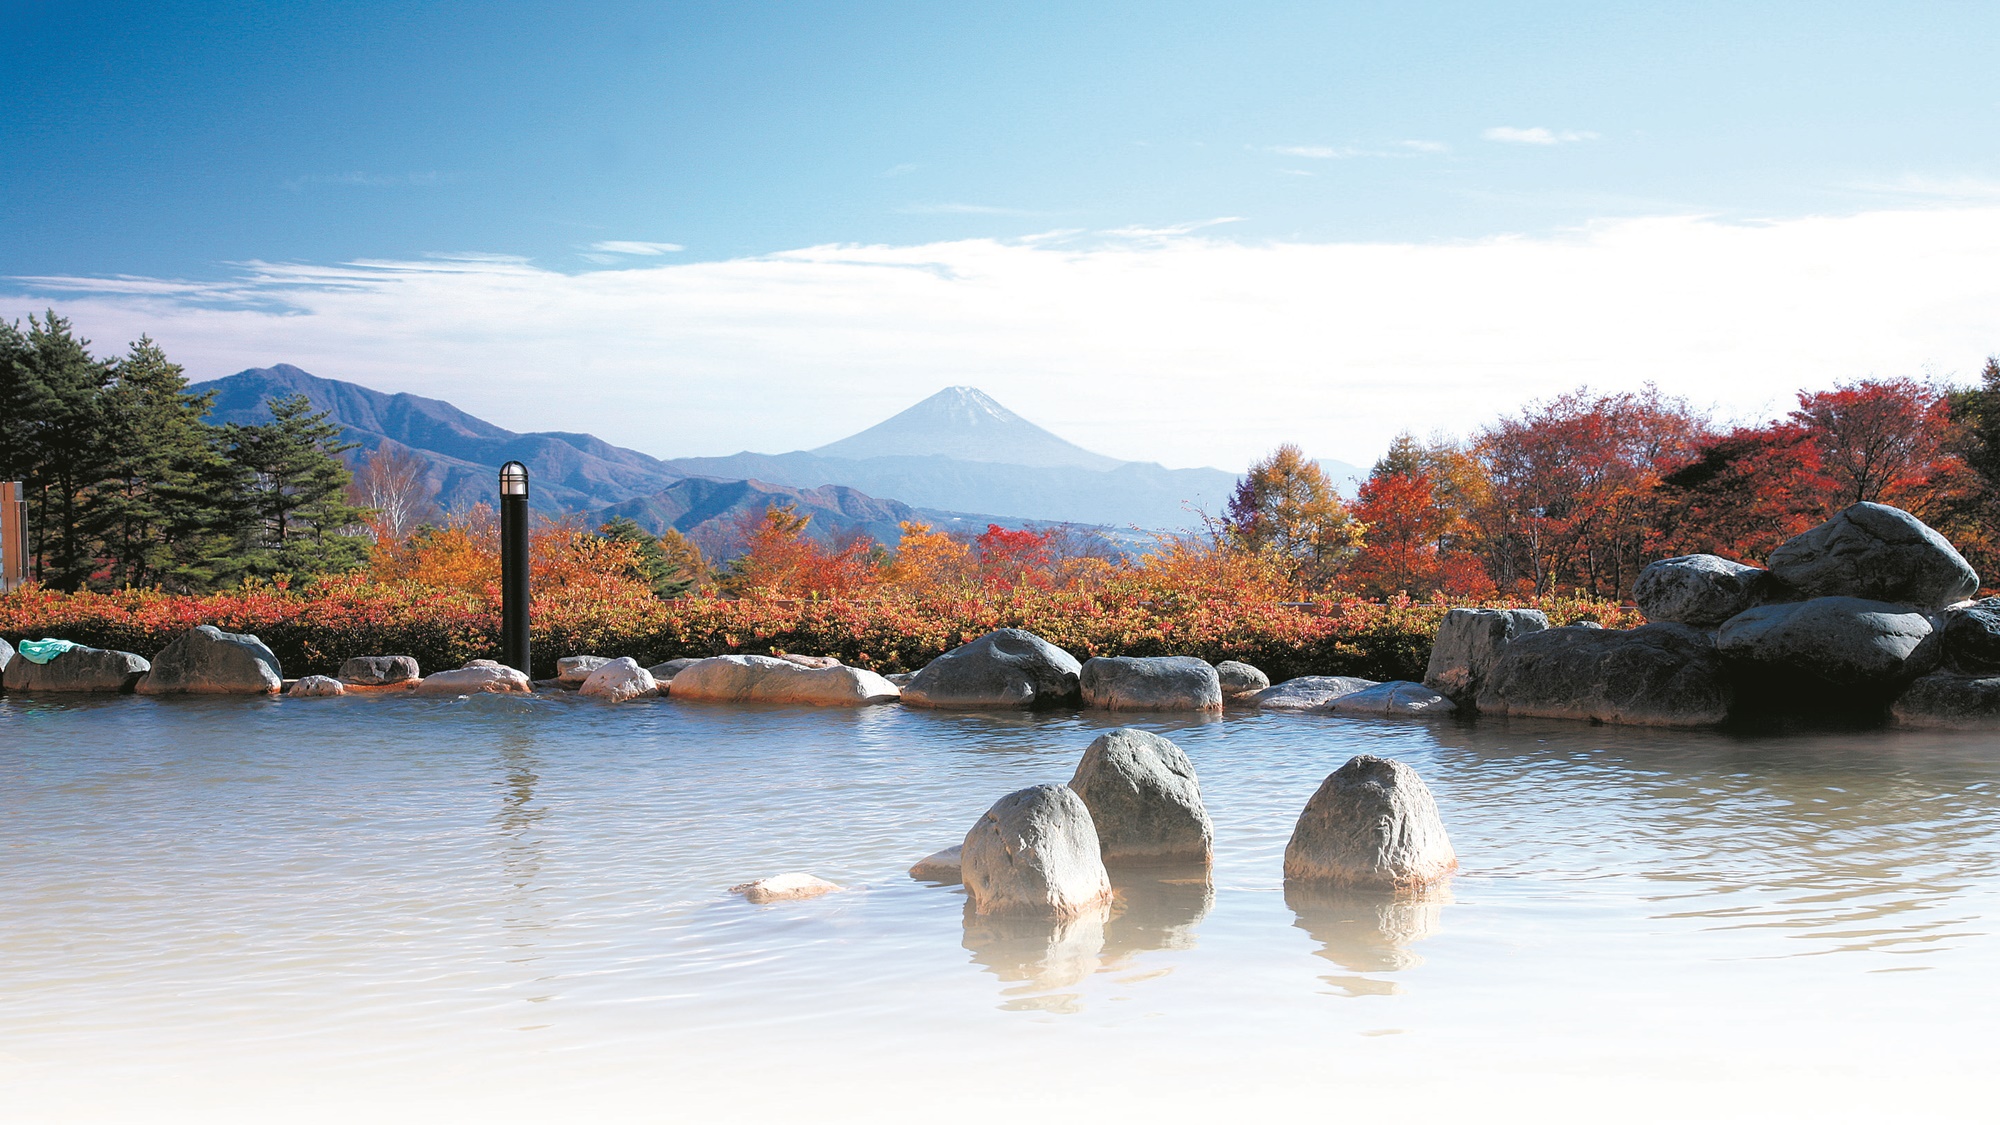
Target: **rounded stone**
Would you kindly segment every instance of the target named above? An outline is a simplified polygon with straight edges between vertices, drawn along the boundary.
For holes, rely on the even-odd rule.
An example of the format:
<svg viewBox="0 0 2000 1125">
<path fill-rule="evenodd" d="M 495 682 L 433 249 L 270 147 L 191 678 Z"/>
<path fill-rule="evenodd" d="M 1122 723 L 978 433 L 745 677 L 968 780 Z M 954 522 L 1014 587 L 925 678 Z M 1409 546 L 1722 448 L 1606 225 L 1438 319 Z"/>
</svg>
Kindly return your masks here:
<svg viewBox="0 0 2000 1125">
<path fill-rule="evenodd" d="M 1126 728 L 1103 733 L 1088 746 L 1068 786 L 1088 807 L 1105 863 L 1211 862 L 1214 828 L 1202 800 L 1195 770 L 1182 750 L 1170 740 L 1148 732 Z"/>
<path fill-rule="evenodd" d="M 1977 573 L 1944 537 L 1901 508 L 1862 501 L 1778 547 L 1767 561 L 1772 575 L 1807 598 L 1847 597 L 1905 604 L 1923 608 L 1940 608 L 1972 596 L 1980 586 Z"/>
<path fill-rule="evenodd" d="M 1025 709 L 1076 705 L 1079 699 L 1079 663 L 1073 655 L 1024 629 L 998 629 L 941 655 L 916 673 L 903 688 L 902 701 L 913 706 L 947 709 Z"/>
<path fill-rule="evenodd" d="M 1017 914 L 1049 918 L 1072 917 L 1103 904 L 1112 893 L 1089 809 L 1078 795 L 1063 785 L 1038 785 L 1011 793 L 994 803 L 967 833 L 961 848 L 961 873 L 973 910 L 981 914 Z"/>
<path fill-rule="evenodd" d="M 1165 711 L 1220 711 L 1223 700 L 1217 669 L 1196 657 L 1127 657 L 1093 658 L 1083 663 L 1078 678 L 1085 705 L 1114 710 Z"/>
<path fill-rule="evenodd" d="M 284 678 L 279 659 L 253 634 L 228 633 L 212 625 L 200 625 L 180 635 L 153 658 L 151 669 L 134 690 L 145 695 L 186 694 L 274 694 L 281 690 Z"/>
<path fill-rule="evenodd" d="M 1303 809 L 1284 854 L 1284 877 L 1289 882 L 1328 887 L 1404 891 L 1423 887 L 1449 876 L 1459 865 L 1432 795 L 1417 773 L 1402 763 L 1370 755 L 1358 755 L 1328 776 Z"/>
<path fill-rule="evenodd" d="M 1634 601 L 1650 623 L 1682 623 L 1701 628 L 1711 628 L 1763 602 L 1773 582 L 1766 570 L 1713 555 L 1701 554 L 1659 560 L 1645 567 L 1634 584 Z"/>
</svg>

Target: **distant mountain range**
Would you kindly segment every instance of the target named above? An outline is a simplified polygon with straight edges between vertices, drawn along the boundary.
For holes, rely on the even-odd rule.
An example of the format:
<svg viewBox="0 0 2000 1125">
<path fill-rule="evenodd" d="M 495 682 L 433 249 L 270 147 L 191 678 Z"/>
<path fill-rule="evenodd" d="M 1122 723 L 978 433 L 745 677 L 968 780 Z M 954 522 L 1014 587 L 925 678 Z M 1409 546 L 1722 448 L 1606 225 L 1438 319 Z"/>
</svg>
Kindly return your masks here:
<svg viewBox="0 0 2000 1125">
<path fill-rule="evenodd" d="M 739 520 L 774 503 L 790 503 L 813 517 L 812 531 L 830 542 L 860 533 L 893 544 L 902 520 L 919 519 L 939 526 L 980 530 L 987 524 L 1072 523 L 1116 529 L 1177 529 L 1198 524 L 1198 510 L 1218 514 L 1238 478 L 1216 469 L 1169 469 L 1154 463 L 1124 462 L 1085 450 L 1026 420 L 973 387 L 949 387 L 868 430 L 807 452 L 658 459 L 581 433 L 508 431 L 439 400 L 407 394 L 389 394 L 282 365 L 248 370 L 191 388 L 217 391 L 211 422 L 268 422 L 267 400 L 300 393 L 339 423 L 364 454 L 390 442 L 425 459 L 441 503 L 448 507 L 495 500 L 498 466 L 519 459 L 531 470 L 533 507 L 549 513 L 584 512 L 592 521 L 625 514 L 656 533 L 669 525 L 696 537 L 706 550 L 723 549 Z M 1322 461 L 1336 480 L 1360 473 L 1350 465 Z"/>
</svg>

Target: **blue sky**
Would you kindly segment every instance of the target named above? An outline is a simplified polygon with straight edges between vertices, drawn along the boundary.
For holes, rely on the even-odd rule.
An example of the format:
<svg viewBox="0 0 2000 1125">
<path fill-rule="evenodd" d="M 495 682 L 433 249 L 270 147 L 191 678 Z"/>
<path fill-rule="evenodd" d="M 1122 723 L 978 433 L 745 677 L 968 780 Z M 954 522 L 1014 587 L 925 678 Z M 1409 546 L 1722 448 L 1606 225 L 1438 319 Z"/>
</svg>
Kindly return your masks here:
<svg viewBox="0 0 2000 1125">
<path fill-rule="evenodd" d="M 146 327 L 209 377 L 236 360 L 280 361 L 517 413 L 538 393 L 531 371 L 507 373 L 515 392 L 461 386 L 464 370 L 436 357 L 482 331 L 466 320 L 404 343 L 399 366 L 337 349 L 325 287 L 356 282 L 257 278 L 248 263 L 505 261 L 512 285 L 553 287 L 590 272 L 641 273 L 672 289 L 671 270 L 748 262 L 838 243 L 892 248 L 1060 245 L 1067 256 L 1142 242 L 1179 263 L 1191 247 L 1453 247 L 1518 238 L 1563 240 L 1610 223 L 1676 218 L 1753 231 L 1764 223 L 1957 209 L 1980 215 L 2000 200 L 2000 97 L 1991 63 L 2000 7 L 1986 4 L 890 4 L 107 4 L 9 3 L 0 42 L 0 315 L 56 303 L 105 342 Z M 824 338 L 785 355 L 717 352 L 683 374 L 810 384 L 811 357 L 874 355 L 894 377 L 802 391 L 801 412 L 753 429 L 715 422 L 640 446 L 665 453 L 808 444 L 814 420 L 865 423 L 929 385 L 1013 377 L 928 357 L 903 373 L 898 342 Z M 1956 312 L 1927 349 L 1856 343 L 1854 364 L 1822 378 L 1977 367 L 1979 327 Z M 1157 455 L 1170 461 L 1239 460 L 1280 439 L 1283 419 L 1244 418 L 1221 440 Z M 285 335 L 195 313 L 271 300 L 328 328 L 288 350 Z M 1364 425 L 1329 417 L 1326 455 L 1365 460 L 1396 422 L 1387 414 Z M 1550 390 L 1505 374 L 1541 362 L 1530 349 L 1487 374 L 1494 391 Z M 1825 366 L 1817 351 L 1788 366 L 1746 411 Z M 759 291 L 742 308 L 777 308 L 804 283 L 790 275 Z M 1135 419 L 1130 457 L 1176 425 Z M 1620 367 L 1607 350 L 1598 383 L 1673 374 Z M 1104 368 L 1105 397 L 1129 396 L 1136 373 Z M 1328 343 L 1324 379 L 1362 378 Z M 1455 358 L 1409 354 L 1408 379 Z M 950 273 L 956 252 L 931 251 L 916 265 Z M 101 281 L 122 278 L 207 284 L 200 290 Z M 1268 377 L 1297 379 L 1310 347 Z M 493 305 L 470 290 L 438 310 Z M 576 346 L 617 348 L 622 321 L 603 338 Z"/>
<path fill-rule="evenodd" d="M 1342 239 L 1467 237 L 1665 210 L 1767 216 L 1869 206 L 1890 193 L 2000 177 L 2000 97 L 1991 63 L 2000 14 L 1996 5 L 1216 4 L 717 4 L 643 5 L 34 3 L 14 7 L 0 75 L 10 139 L 0 150 L 0 214 L 10 273 L 212 273 L 235 260 L 335 260 L 461 251 L 521 255 L 555 268 L 588 269 L 587 246 L 604 241 L 671 243 L 710 260 L 836 241 L 916 242 L 1074 227 L 1162 226 L 1234 215 L 1237 236 Z M 1581 136 L 1555 145 L 1485 140 L 1486 130 L 1507 127 Z"/>
</svg>

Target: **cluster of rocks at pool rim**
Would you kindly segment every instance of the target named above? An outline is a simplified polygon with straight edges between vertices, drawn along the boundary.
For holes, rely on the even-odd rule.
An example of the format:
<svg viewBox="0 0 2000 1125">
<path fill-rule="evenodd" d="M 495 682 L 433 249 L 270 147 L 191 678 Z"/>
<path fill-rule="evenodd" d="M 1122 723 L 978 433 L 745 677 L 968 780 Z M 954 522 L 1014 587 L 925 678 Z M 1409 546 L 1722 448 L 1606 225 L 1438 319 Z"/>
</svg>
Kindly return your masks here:
<svg viewBox="0 0 2000 1125">
<path fill-rule="evenodd" d="M 885 676 L 826 657 L 737 655 L 678 658 L 643 668 L 631 657 L 565 656 L 551 686 L 612 702 L 670 695 L 684 700 L 849 706 L 891 703 L 934 709 L 1034 709 L 1084 706 L 1114 711 L 1213 712 L 1234 708 L 1376 716 L 1439 716 L 1458 712 L 1666 726 L 1707 726 L 1743 715 L 1794 714 L 1893 719 L 1905 725 L 1984 728 L 2000 725 L 2000 599 L 1969 603 L 1979 577 L 1944 537 L 1899 508 L 1860 502 L 1779 547 L 1762 568 L 1705 555 L 1659 560 L 1640 574 L 1633 596 L 1649 624 L 1617 631 L 1585 623 L 1555 629 L 1535 610 L 1453 609 L 1442 620 L 1422 683 L 1308 675 L 1274 684 L 1250 664 L 1180 656 L 1078 658 L 1024 629 L 999 629 L 952 649 L 914 673 Z M 277 659 L 257 637 L 203 625 L 182 634 L 153 658 L 79 645 L 42 665 L 0 647 L 0 688 L 10 692 L 60 691 L 270 695 L 287 686 Z M 289 684 L 298 698 L 396 689 L 426 695 L 532 692 L 537 685 L 523 672 L 484 659 L 424 677 L 411 656 L 359 656 L 346 660 L 338 674 Z"/>
<path fill-rule="evenodd" d="M 2000 598 L 1970 603 L 1980 579 L 1945 537 L 1899 508 L 1864 501 L 1779 546 L 1762 569 L 1704 554 L 1661 560 L 1648 566 L 1635 584 L 1635 600 L 1649 623 L 1634 629 L 1548 628 L 1545 616 L 1530 610 L 1452 610 L 1441 624 L 1425 683 L 1479 713 L 1664 726 L 1706 726 L 1745 716 L 1807 716 L 1869 721 L 1889 716 L 1904 726 L 2000 726 Z"/>
</svg>

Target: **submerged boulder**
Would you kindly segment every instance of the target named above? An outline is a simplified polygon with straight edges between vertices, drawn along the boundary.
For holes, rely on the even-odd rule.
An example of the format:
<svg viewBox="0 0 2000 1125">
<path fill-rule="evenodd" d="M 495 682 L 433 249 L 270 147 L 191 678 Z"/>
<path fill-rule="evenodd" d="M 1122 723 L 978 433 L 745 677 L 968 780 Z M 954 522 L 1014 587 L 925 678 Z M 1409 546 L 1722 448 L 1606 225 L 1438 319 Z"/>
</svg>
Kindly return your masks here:
<svg viewBox="0 0 2000 1125">
<path fill-rule="evenodd" d="M 339 696 L 345 694 L 346 686 L 338 679 L 321 675 L 310 675 L 301 678 L 291 684 L 285 693 L 287 697 L 302 698 L 315 698 Z"/>
<path fill-rule="evenodd" d="M 962 845 L 955 845 L 923 857 L 909 869 L 909 875 L 915 879 L 943 884 L 956 884 L 962 882 L 961 869 L 961 859 Z"/>
<path fill-rule="evenodd" d="M 0 685 L 8 692 L 80 692 L 109 693 L 130 692 L 151 667 L 148 661 L 133 653 L 77 645 L 41 665 L 16 653 L 0 672 Z"/>
<path fill-rule="evenodd" d="M 1653 624 L 1625 631 L 1571 626 L 1530 633 L 1510 641 L 1487 676 L 1477 703 L 1479 711 L 1502 715 L 1576 719 L 1636 725 L 1691 726 L 1718 724 L 1727 717 L 1734 693 L 1713 641 L 1703 632 L 1682 624 Z"/>
<path fill-rule="evenodd" d="M 529 677 L 522 671 L 488 660 L 473 660 L 461 669 L 436 672 L 420 681 L 414 690 L 424 695 L 475 695 L 487 693 L 531 693 L 533 689 Z"/>
<path fill-rule="evenodd" d="M 1287 680 L 1242 698 L 1239 702 L 1274 711 L 1326 711 L 1337 699 L 1379 686 L 1379 682 L 1357 677 L 1333 676 L 1305 676 Z"/>
<path fill-rule="evenodd" d="M 1271 686 L 1271 681 L 1263 671 L 1246 663 L 1233 660 L 1225 660 L 1214 665 L 1225 701 L 1235 701 L 1240 697 L 1253 694 Z"/>
<path fill-rule="evenodd" d="M 352 656 L 343 662 L 337 678 L 346 683 L 359 686 L 384 686 L 412 682 L 422 678 L 418 662 L 414 657 L 403 655 Z"/>
<path fill-rule="evenodd" d="M 1822 597 L 1803 602 L 1757 607 L 1733 618 L 1720 629 L 1716 640 L 1722 655 L 1747 679 L 1782 694 L 1791 690 L 1852 692 L 1858 689 L 1876 692 L 1892 691 L 1936 667 L 1941 646 L 1934 641 L 1930 617 L 1908 606 L 1848 597 Z"/>
<path fill-rule="evenodd" d="M 1766 570 L 1713 555 L 1699 554 L 1659 560 L 1643 568 L 1633 589 L 1634 600 L 1649 623 L 1681 623 L 1705 629 L 1714 628 L 1730 618 L 1768 600 L 1775 583 Z"/>
<path fill-rule="evenodd" d="M 183 633 L 153 658 L 151 670 L 135 687 L 140 694 L 274 694 L 282 688 L 283 672 L 277 657 L 254 635 L 230 633 L 210 625 L 200 625 Z"/>
<path fill-rule="evenodd" d="M 1891 713 L 1895 722 L 1902 726 L 1954 729 L 2000 729 L 2000 676 L 1987 676 L 1934 673 L 1914 680 L 1893 703 Z"/>
<path fill-rule="evenodd" d="M 1488 673 L 1498 661 L 1503 650 L 1513 639 L 1549 628 L 1547 618 L 1540 610 L 1451 609 L 1441 621 L 1422 684 L 1468 708 L 1474 705 L 1485 684 Z"/>
<path fill-rule="evenodd" d="M 1212 855 L 1213 827 L 1202 800 L 1194 768 L 1180 748 L 1168 739 L 1141 730 L 1117 729 L 1099 736 L 1086 750 L 1068 786 L 1086 805 L 1098 838 L 1102 859 L 1108 863 L 1210 862 Z"/>
<path fill-rule="evenodd" d="M 2000 673 L 2000 598 L 1990 598 L 1945 612 L 1940 633 L 1943 658 L 1952 669 L 1963 673 Z"/>
<path fill-rule="evenodd" d="M 729 893 L 742 895 L 751 905 L 816 897 L 843 890 L 839 885 L 803 872 L 790 872 L 730 887 Z"/>
<path fill-rule="evenodd" d="M 998 629 L 941 655 L 916 673 L 903 688 L 902 700 L 909 705 L 945 709 L 1074 707 L 1079 701 L 1079 662 L 1069 653 L 1024 629 Z"/>
<path fill-rule="evenodd" d="M 967 834 L 961 848 L 961 872 L 973 912 L 981 914 L 1016 914 L 1048 918 L 1073 917 L 1104 904 L 1112 892 L 1100 853 L 1100 845 L 1089 810 L 1079 796 L 1064 785 L 1038 785 L 1009 794 L 989 808 Z"/>
<path fill-rule="evenodd" d="M 612 658 L 593 655 L 573 655 L 559 658 L 557 662 L 558 682 L 567 687 L 578 688 L 598 669 L 612 662 Z"/>
<path fill-rule="evenodd" d="M 856 706 L 894 702 L 899 698 L 899 689 L 874 672 L 840 665 L 812 668 L 781 658 L 751 655 L 734 655 L 706 658 L 679 671 L 668 689 L 673 698 L 717 702 L 755 702 L 842 706 Z"/>
<path fill-rule="evenodd" d="M 1339 714 L 1395 716 L 1435 715 L 1454 713 L 1457 707 L 1451 699 L 1421 684 L 1408 681 L 1391 681 L 1337 697 L 1324 708 Z"/>
<path fill-rule="evenodd" d="M 611 702 L 620 702 L 658 694 L 659 686 L 649 672 L 630 657 L 622 657 L 597 666 L 583 682 L 579 690 L 581 695 Z"/>
<path fill-rule="evenodd" d="M 1941 608 L 1974 595 L 1979 586 L 1978 574 L 1943 536 L 1903 510 L 1879 503 L 1861 502 L 1848 507 L 1825 522 L 1789 540 L 1774 551 L 1768 563 L 1772 575 L 1807 598 L 1847 597 L 1905 604 L 1927 609 Z"/>
<path fill-rule="evenodd" d="M 1224 701 L 1216 668 L 1194 656 L 1173 657 L 1127 657 L 1093 658 L 1083 663 L 1078 677 L 1085 705 L 1115 710 L 1170 711 L 1219 711 Z"/>
<path fill-rule="evenodd" d="M 1451 874 L 1459 865 L 1431 793 L 1416 772 L 1399 762 L 1370 755 L 1358 755 L 1327 777 L 1302 811 L 1285 852 L 1284 880 L 1313 886 L 1405 891 L 1423 887 Z"/>
</svg>

